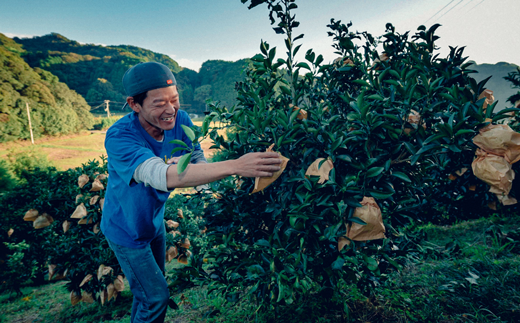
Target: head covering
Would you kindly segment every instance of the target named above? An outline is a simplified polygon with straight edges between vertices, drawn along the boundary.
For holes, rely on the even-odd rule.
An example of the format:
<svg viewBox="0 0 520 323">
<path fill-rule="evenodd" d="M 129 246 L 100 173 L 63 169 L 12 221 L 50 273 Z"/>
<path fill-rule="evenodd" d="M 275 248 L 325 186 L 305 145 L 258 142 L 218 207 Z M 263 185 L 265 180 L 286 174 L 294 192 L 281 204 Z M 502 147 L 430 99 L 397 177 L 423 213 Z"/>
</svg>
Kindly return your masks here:
<svg viewBox="0 0 520 323">
<path fill-rule="evenodd" d="M 127 70 L 123 77 L 123 85 L 128 96 L 132 97 L 139 94 L 152 90 L 165 87 L 177 85 L 176 79 L 170 69 L 166 66 L 160 63 L 154 62 L 148 62 L 144 63 L 140 63 Z M 124 104 L 123 109 L 126 107 L 127 103 Z"/>
</svg>

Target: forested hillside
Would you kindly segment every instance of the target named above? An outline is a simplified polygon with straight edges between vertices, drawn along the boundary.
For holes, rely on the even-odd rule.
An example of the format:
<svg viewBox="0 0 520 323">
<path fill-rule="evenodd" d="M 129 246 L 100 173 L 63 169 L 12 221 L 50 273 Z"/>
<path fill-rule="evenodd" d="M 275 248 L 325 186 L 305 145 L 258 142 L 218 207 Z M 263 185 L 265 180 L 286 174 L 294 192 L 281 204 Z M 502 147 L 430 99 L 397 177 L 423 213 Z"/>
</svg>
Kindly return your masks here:
<svg viewBox="0 0 520 323">
<path fill-rule="evenodd" d="M 54 135 L 60 133 L 70 133 L 89 128 L 93 125 L 93 117 L 89 111 L 90 107 L 82 96 L 72 90 L 64 83 L 59 81 L 56 76 L 40 68 L 32 68 L 20 57 L 26 53 L 21 45 L 0 33 L 0 142 L 22 139 L 30 139 L 26 103 L 29 104 L 33 132 L 35 138 L 45 135 Z"/>
<path fill-rule="evenodd" d="M 56 33 L 39 37 L 10 39 L 2 35 L 2 56 L 4 60 L 11 61 L 10 65 L 3 64 L 4 73 L 17 74 L 16 69 L 23 65 L 22 70 L 48 83 L 51 88 L 50 92 L 56 91 L 57 84 L 65 84 L 87 100 L 76 106 L 89 110 L 88 106 L 98 106 L 108 99 L 112 102 L 111 109 L 119 109 L 126 98 L 122 84 L 122 76 L 128 68 L 140 62 L 157 61 L 169 66 L 176 76 L 183 109 L 191 113 L 202 114 L 206 107 L 205 100 L 210 99 L 221 101 L 224 106 L 233 106 L 236 102 L 235 83 L 243 80 L 245 76 L 242 71 L 250 63 L 249 59 L 232 62 L 217 60 L 208 60 L 202 66 L 199 72 L 180 67 L 178 63 L 168 56 L 130 45 L 108 46 L 89 44 L 82 44 Z M 478 81 L 493 75 L 487 87 L 494 91 L 495 99 L 499 101 L 497 110 L 508 107 L 507 98 L 516 92 L 504 78 L 508 73 L 516 70 L 516 65 L 507 63 L 473 65 L 472 69 L 479 71 L 474 76 Z M 28 118 L 18 116 L 16 120 L 3 115 L 0 120 L 11 120 L 8 122 L 19 124 L 17 130 L 3 131 L 2 140 L 12 140 L 10 138 L 28 138 L 23 123 Z M 68 121 L 69 125 L 64 125 L 64 131 L 56 131 L 57 127 L 40 126 L 35 130 L 36 136 L 47 133 L 66 132 L 75 127 L 73 121 Z M 13 94 L 6 95 L 8 85 L 2 84 L 3 98 L 0 98 L 5 114 L 7 101 L 16 102 L 17 96 Z M 34 118 L 37 124 L 58 118 L 51 113 L 41 114 L 36 113 Z M 23 97 L 28 95 L 19 91 L 16 86 L 11 86 L 10 94 L 16 92 Z M 18 105 L 18 115 L 23 112 Z M 6 121 L 2 121 L 2 127 L 6 127 Z M 52 106 L 48 99 L 45 104 Z M 55 125 L 60 122 L 48 121 Z M 46 100 L 43 94 L 40 99 Z M 85 121 L 83 126 L 90 123 Z"/>
<path fill-rule="evenodd" d="M 497 111 L 511 107 L 511 103 L 506 102 L 509 97 L 517 93 L 518 90 L 512 87 L 513 84 L 503 79 L 510 73 L 516 71 L 517 65 L 504 62 L 500 62 L 495 64 L 476 64 L 470 67 L 479 73 L 471 75 L 479 82 L 488 77 L 492 76 L 490 80 L 487 83 L 486 87 L 493 91 L 495 99 L 499 101 L 497 107 Z"/>
<path fill-rule="evenodd" d="M 140 62 L 155 61 L 165 64 L 173 71 L 177 78 L 181 101 L 188 112 L 201 113 L 205 110 L 205 100 L 211 98 L 215 100 L 220 100 L 227 105 L 233 105 L 235 101 L 234 83 L 243 78 L 240 73 L 247 64 L 244 59 L 236 62 L 214 61 L 205 62 L 199 73 L 189 69 L 180 67 L 177 62 L 168 56 L 137 47 L 124 45 L 116 46 L 105 46 L 90 44 L 81 44 L 56 33 L 40 37 L 26 38 L 14 38 L 15 41 L 22 45 L 25 51 L 24 58 L 31 67 L 38 67 L 49 71 L 84 97 L 91 106 L 97 105 L 106 100 L 118 102 L 123 102 L 126 98 L 122 84 L 122 76 L 128 68 Z"/>
</svg>

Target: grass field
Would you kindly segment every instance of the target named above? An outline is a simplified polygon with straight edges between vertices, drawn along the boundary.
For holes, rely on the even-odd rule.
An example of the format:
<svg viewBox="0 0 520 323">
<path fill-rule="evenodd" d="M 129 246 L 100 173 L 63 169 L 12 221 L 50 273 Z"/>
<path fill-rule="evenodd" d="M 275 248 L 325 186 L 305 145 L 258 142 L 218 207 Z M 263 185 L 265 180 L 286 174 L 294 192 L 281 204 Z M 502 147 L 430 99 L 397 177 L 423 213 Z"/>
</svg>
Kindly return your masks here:
<svg viewBox="0 0 520 323">
<path fill-rule="evenodd" d="M 85 131 L 79 134 L 57 137 L 48 137 L 35 141 L 35 145 L 37 149 L 45 153 L 56 168 L 62 170 L 78 167 L 90 160 L 101 160 L 100 156 L 107 155 L 104 147 L 105 131 Z M 30 149 L 32 145 L 29 141 L 18 141 L 14 142 L 0 144 L 0 157 L 5 158 L 10 150 L 21 151 Z M 212 145 L 211 140 L 207 139 L 200 143 L 207 159 L 211 158 L 214 151 L 208 148 Z M 202 125 L 202 121 L 197 121 L 193 123 L 198 126 Z"/>
</svg>

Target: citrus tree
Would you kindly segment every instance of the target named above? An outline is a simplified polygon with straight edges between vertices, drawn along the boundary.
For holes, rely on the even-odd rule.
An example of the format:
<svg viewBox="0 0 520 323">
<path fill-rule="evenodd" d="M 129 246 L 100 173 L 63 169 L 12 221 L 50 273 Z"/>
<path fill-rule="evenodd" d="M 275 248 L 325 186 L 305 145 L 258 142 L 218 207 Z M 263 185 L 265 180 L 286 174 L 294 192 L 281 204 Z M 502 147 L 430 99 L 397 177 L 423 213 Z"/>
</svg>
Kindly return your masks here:
<svg viewBox="0 0 520 323">
<path fill-rule="evenodd" d="M 286 56 L 277 59 L 277 50 L 262 42 L 244 81 L 237 83 L 238 105 L 229 108 L 214 104 L 208 120 L 218 118 L 233 129 L 226 139 L 213 130 L 210 134 L 223 159 L 236 158 L 251 151 L 264 151 L 269 147 L 289 160 L 284 170 L 268 187 L 259 187 L 256 179 L 231 177 L 211 185 L 211 194 L 199 195 L 206 203 L 205 215 L 211 247 L 206 255 L 196 255 L 190 267 L 183 268 L 177 286 L 190 286 L 194 277 L 209 283 L 210 290 L 224 294 L 232 302 L 249 294 L 265 310 L 275 308 L 274 315 L 282 315 L 279 309 L 285 306 L 295 306 L 300 313 L 305 313 L 311 299 L 333 300 L 327 307 L 349 312 L 343 301 L 353 289 L 366 293 L 385 276 L 385 272 L 399 266 L 395 260 L 400 251 L 395 244 L 400 226 L 411 221 L 441 219 L 454 210 L 468 213 L 496 198 L 483 185 L 481 190 L 468 190 L 471 172 L 470 166 L 477 147 L 471 141 L 480 128 L 503 117 L 508 110 L 494 115 L 494 105 L 479 96 L 485 89 L 485 81 L 477 83 L 471 76 L 472 71 L 462 48 L 452 48 L 446 58 L 436 53 L 437 25 L 427 28 L 421 25 L 415 34 L 397 32 L 392 24 L 387 24 L 385 34 L 378 38 L 366 32 L 351 32 L 350 25 L 332 19 L 329 27 L 338 58 L 332 63 L 325 63 L 323 57 L 312 50 L 300 54 L 302 36 L 294 33 L 299 24 L 292 13 L 297 7 L 295 0 L 241 0 L 252 8 L 266 3 L 275 32 L 285 36 Z M 384 237 L 377 220 L 368 223 L 360 215 L 367 213 L 376 218 L 378 211 L 382 213 L 386 229 Z M 474 203 L 475 209 L 465 209 L 460 201 Z M 355 230 L 365 231 L 363 237 L 355 238 Z M 452 173 L 463 179 L 454 184 Z"/>
</svg>

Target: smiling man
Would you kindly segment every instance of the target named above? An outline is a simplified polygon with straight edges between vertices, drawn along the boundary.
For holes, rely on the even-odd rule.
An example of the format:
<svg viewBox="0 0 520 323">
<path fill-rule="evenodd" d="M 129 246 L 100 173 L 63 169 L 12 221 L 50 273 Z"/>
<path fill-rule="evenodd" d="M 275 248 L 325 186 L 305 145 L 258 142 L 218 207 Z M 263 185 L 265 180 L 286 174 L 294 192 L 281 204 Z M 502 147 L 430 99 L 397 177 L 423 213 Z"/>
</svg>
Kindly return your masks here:
<svg viewBox="0 0 520 323">
<path fill-rule="evenodd" d="M 181 140 L 191 147 L 193 145 L 182 129 L 181 124 L 189 126 L 193 125 L 187 113 L 179 109 L 180 103 L 175 79 L 169 68 L 162 64 L 153 62 L 139 64 L 129 69 L 123 77 L 123 84 L 127 93 L 127 103 L 133 111 L 116 122 L 107 132 L 105 146 L 108 156 L 108 170 L 109 176 L 101 223 L 101 228 L 115 254 L 128 281 L 134 297 L 130 322 L 163 322 L 169 298 L 169 293 L 164 275 L 166 246 L 164 218 L 165 203 L 174 188 L 192 187 L 212 182 L 231 175 L 250 177 L 265 177 L 280 169 L 279 165 L 281 161 L 277 153 L 249 153 L 237 159 L 214 163 L 207 163 L 200 146 L 196 146 L 189 165 L 182 174 L 178 174 L 176 162 L 182 152 L 171 155 L 171 151 L 179 145 L 169 143 L 174 139 Z"/>
</svg>

